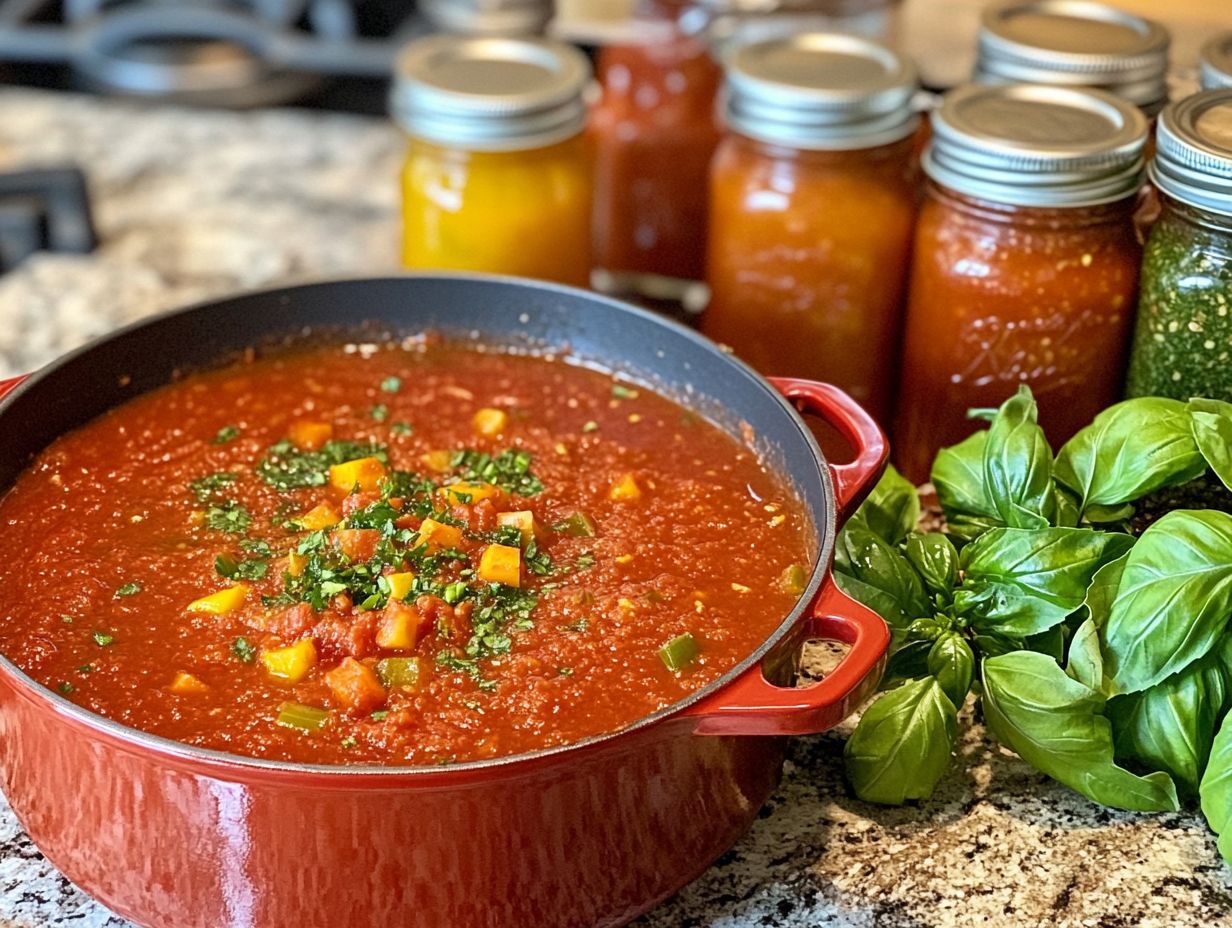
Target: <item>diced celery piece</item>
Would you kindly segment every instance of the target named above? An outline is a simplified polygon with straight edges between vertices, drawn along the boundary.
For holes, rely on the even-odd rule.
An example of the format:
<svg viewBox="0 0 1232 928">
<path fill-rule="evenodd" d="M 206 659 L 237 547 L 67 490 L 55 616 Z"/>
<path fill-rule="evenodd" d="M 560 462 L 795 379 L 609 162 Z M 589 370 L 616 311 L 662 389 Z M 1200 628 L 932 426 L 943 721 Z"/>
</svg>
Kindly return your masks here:
<svg viewBox="0 0 1232 928">
<path fill-rule="evenodd" d="M 312 732 L 322 730 L 327 724 L 330 717 L 330 711 L 320 708 L 296 703 L 286 702 L 279 706 L 276 722 L 280 726 Z"/>
<path fill-rule="evenodd" d="M 419 658 L 413 657 L 393 657 L 380 660 L 376 666 L 378 676 L 385 687 L 391 689 L 404 687 L 417 688 L 421 678 L 421 663 Z"/>
<path fill-rule="evenodd" d="M 564 533 L 572 537 L 593 537 L 597 534 L 593 522 L 586 513 L 579 511 L 574 513 L 562 522 Z"/>
<path fill-rule="evenodd" d="M 685 633 L 672 639 L 659 649 L 658 655 L 668 670 L 675 672 L 682 670 L 694 662 L 700 652 L 700 646 L 694 637 L 689 633 Z"/>
</svg>

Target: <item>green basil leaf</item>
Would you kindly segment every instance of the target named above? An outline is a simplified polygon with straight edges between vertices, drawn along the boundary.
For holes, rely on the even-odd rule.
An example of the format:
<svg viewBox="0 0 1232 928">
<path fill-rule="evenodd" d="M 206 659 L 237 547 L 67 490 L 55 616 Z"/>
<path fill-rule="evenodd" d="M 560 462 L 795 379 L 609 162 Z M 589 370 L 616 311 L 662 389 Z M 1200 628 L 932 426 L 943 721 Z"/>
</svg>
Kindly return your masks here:
<svg viewBox="0 0 1232 928">
<path fill-rule="evenodd" d="M 1214 399 L 1192 398 L 1187 405 L 1193 438 L 1204 461 L 1227 488 L 1232 489 L 1232 404 Z"/>
<path fill-rule="evenodd" d="M 985 487 L 983 461 L 988 432 L 982 430 L 974 433 L 957 445 L 942 449 L 935 458 L 930 477 L 952 533 L 955 523 L 968 523 L 977 530 L 972 534 L 959 536 L 965 540 L 975 537 L 983 530 L 978 527 L 984 523 L 997 524 L 997 511 Z"/>
<path fill-rule="evenodd" d="M 1053 519 L 1053 524 L 1059 527 L 1077 527 L 1082 520 L 1082 513 L 1078 504 L 1072 493 L 1063 487 L 1054 485 L 1055 511 Z"/>
<path fill-rule="evenodd" d="M 982 656 L 998 656 L 1023 650 L 1026 646 L 1024 639 L 992 633 L 982 633 L 977 631 L 973 636 L 973 641 Z"/>
<path fill-rule="evenodd" d="M 910 640 L 893 649 L 888 661 L 880 688 L 886 691 L 904 680 L 912 680 L 929 675 L 928 656 L 933 645 L 932 640 Z"/>
<path fill-rule="evenodd" d="M 842 590 L 876 611 L 893 627 L 903 629 L 913 619 L 932 614 L 919 577 L 897 548 L 889 544 L 862 525 L 849 525 L 840 533 L 838 546 L 842 554 L 842 564 L 835 575 L 856 580 L 856 584 L 839 583 Z"/>
<path fill-rule="evenodd" d="M 1052 522 L 1057 509 L 1052 474 L 1052 451 L 1037 421 L 1037 407 L 1028 387 L 1020 386 L 1018 392 L 1003 404 L 989 429 L 983 457 L 984 486 L 1000 520 L 1009 527 L 1030 529 L 1045 528 Z"/>
<path fill-rule="evenodd" d="M 1200 795 L 1201 809 L 1211 829 L 1219 836 L 1218 847 L 1225 860 L 1232 865 L 1232 712 L 1225 717 L 1213 742 L 1208 763 L 1200 784 Z"/>
<path fill-rule="evenodd" d="M 959 563 L 958 553 L 950 539 L 943 533 L 911 534 L 907 538 L 904 550 L 905 557 L 921 578 L 928 592 L 935 595 L 941 595 L 947 603 L 952 597 L 958 579 Z"/>
<path fill-rule="evenodd" d="M 1206 467 L 1192 434 L 1184 402 L 1162 397 L 1142 397 L 1121 402 L 1106 409 L 1061 448 L 1054 469 L 1056 479 L 1077 494 L 1083 513 L 1091 506 L 1116 506 L 1136 500 L 1151 492 L 1191 480 L 1203 473 Z"/>
<path fill-rule="evenodd" d="M 891 466 L 887 466 L 886 471 L 853 518 L 889 544 L 898 544 L 916 527 L 920 516 L 920 502 L 915 486 L 902 476 Z"/>
<path fill-rule="evenodd" d="M 993 735 L 1035 768 L 1102 805 L 1137 811 L 1176 811 L 1179 807 L 1175 786 L 1166 774 L 1157 772 L 1141 778 L 1115 764 L 1111 725 L 1103 713 L 1105 700 L 1101 693 L 1067 676 L 1054 660 L 1043 654 L 1021 651 L 985 659 L 983 666 L 984 693 L 983 706 L 986 722 Z"/>
<path fill-rule="evenodd" d="M 1023 649 L 1043 654 L 1050 657 L 1060 665 L 1064 659 L 1067 633 L 1065 623 L 1056 625 L 1044 632 L 1029 636 L 1024 639 Z"/>
<path fill-rule="evenodd" d="M 1196 797 L 1202 774 L 1206 766 L 1220 713 L 1226 695 L 1224 678 L 1216 659 L 1211 656 L 1143 692 L 1115 698 L 1108 703 L 1107 714 L 1113 726 L 1117 759 L 1133 760 L 1152 770 L 1160 770 L 1169 774 L 1183 793 Z"/>
<path fill-rule="evenodd" d="M 1103 693 L 1103 661 L 1099 643 L 1098 629 L 1092 618 L 1088 618 L 1079 625 L 1070 642 L 1066 675 L 1093 690 Z"/>
<path fill-rule="evenodd" d="M 927 677 L 900 686 L 881 695 L 865 712 L 845 746 L 844 755 L 847 774 L 857 796 L 864 801 L 887 804 L 900 804 L 906 800 L 927 798 L 950 765 L 952 751 L 957 738 L 957 710 L 935 679 Z"/>
<path fill-rule="evenodd" d="M 1005 528 L 989 531 L 964 549 L 962 559 L 964 574 L 963 588 L 955 595 L 955 606 L 978 630 L 1023 637 L 1047 631 L 1081 607 L 1095 572 L 1106 562 L 1122 556 L 1134 542 L 1129 536 L 1075 528 L 1049 528 L 1034 530 Z"/>
<path fill-rule="evenodd" d="M 1111 613 L 1101 630 L 1107 676 L 1113 693 L 1121 694 L 1148 689 L 1180 671 L 1212 649 L 1222 635 L 1232 609 L 1232 516 L 1221 512 L 1177 510 L 1167 514 L 1144 531 L 1128 556 Z"/>
<path fill-rule="evenodd" d="M 969 693 L 974 671 L 974 654 L 964 638 L 958 633 L 950 632 L 937 639 L 929 652 L 927 659 L 928 672 L 935 678 L 956 709 L 961 709 Z"/>
</svg>

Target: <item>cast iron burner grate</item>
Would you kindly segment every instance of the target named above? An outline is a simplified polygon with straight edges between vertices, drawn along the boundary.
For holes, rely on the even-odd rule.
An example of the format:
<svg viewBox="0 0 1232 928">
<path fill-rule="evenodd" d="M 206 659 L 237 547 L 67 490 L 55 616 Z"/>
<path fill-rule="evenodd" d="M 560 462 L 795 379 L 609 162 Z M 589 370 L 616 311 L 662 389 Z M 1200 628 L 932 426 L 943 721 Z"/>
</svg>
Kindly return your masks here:
<svg viewBox="0 0 1232 928">
<path fill-rule="evenodd" d="M 413 0 L 0 0 L 0 62 L 18 66 L 17 80 L 40 83 L 49 66 L 66 68 L 74 80 L 60 81 L 100 91 L 228 107 L 254 107 L 295 101 L 315 91 L 326 78 L 387 78 L 399 46 L 429 30 L 415 13 Z"/>
<path fill-rule="evenodd" d="M 84 175 L 77 167 L 0 173 L 0 273 L 4 273 L 37 251 L 87 253 L 93 250 L 97 242 Z"/>
</svg>

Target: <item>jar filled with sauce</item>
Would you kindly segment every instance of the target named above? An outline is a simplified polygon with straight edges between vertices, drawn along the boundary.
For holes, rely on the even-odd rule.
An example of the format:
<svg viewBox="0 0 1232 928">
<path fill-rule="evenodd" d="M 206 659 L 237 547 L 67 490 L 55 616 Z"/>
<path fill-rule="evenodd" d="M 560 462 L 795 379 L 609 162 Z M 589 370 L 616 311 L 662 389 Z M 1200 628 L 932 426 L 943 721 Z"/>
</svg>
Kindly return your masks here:
<svg viewBox="0 0 1232 928">
<path fill-rule="evenodd" d="M 1159 118 L 1156 155 L 1150 167 L 1150 177 L 1160 194 L 1162 213 L 1150 232 L 1143 260 L 1138 315 L 1127 387 L 1129 396 L 1160 395 L 1184 399 L 1197 396 L 1232 401 L 1232 91 L 1231 87 L 1203 92 L 1171 105 Z"/>
<path fill-rule="evenodd" d="M 714 105 L 722 74 L 700 33 L 704 21 L 698 16 L 689 27 L 689 0 L 639 0 L 631 29 L 637 40 L 605 46 L 598 54 L 596 72 L 603 93 L 591 116 L 591 134 L 595 144 L 596 183 L 594 237 L 596 265 L 614 277 L 613 288 L 626 292 L 642 291 L 636 275 L 652 275 L 684 281 L 701 279 L 704 267 L 707 217 L 706 185 L 710 161 L 720 134 Z"/>
<path fill-rule="evenodd" d="M 1200 61 L 1201 85 L 1204 90 L 1232 87 L 1232 32 L 1226 32 L 1215 37 L 1206 43 L 1201 50 Z"/>
<path fill-rule="evenodd" d="M 978 54 L 974 79 L 978 83 L 1004 84 L 1021 82 L 1102 89 L 1131 102 L 1149 116 L 1155 116 L 1167 102 L 1167 78 L 1170 35 L 1161 24 L 1090 0 L 1031 0 L 1027 2 L 991 8 L 983 13 L 978 40 Z"/>
<path fill-rule="evenodd" d="M 844 389 L 885 422 L 889 414 L 917 191 L 914 139 L 919 120 L 909 106 L 917 85 L 914 67 L 888 49 L 867 39 L 835 34 L 811 33 L 739 47 L 729 60 L 725 114 L 727 133 L 716 154 L 710 184 L 711 212 L 707 278 L 712 298 L 702 318 L 702 330 L 765 374 L 823 379 Z"/>
<path fill-rule="evenodd" d="M 1105 92 L 1025 85 L 963 87 L 947 94 L 933 116 L 934 137 L 925 153 L 926 194 L 916 230 L 894 444 L 898 465 L 913 481 L 927 480 L 936 450 L 964 439 L 973 429 L 967 410 L 998 406 L 1023 383 L 1032 388 L 1040 407 L 1040 422 L 1055 448 L 1120 396 L 1141 254 L 1132 219 L 1142 179 L 1147 120 L 1135 107 Z"/>
<path fill-rule="evenodd" d="M 407 268 L 470 270 L 532 277 L 580 286 L 588 285 L 591 270 L 590 223 L 592 200 L 592 168 L 583 92 L 591 74 L 588 61 L 576 48 L 544 40 L 434 36 L 411 43 L 399 58 L 391 102 L 392 115 L 410 138 L 402 177 L 404 229 L 403 263 Z"/>
</svg>

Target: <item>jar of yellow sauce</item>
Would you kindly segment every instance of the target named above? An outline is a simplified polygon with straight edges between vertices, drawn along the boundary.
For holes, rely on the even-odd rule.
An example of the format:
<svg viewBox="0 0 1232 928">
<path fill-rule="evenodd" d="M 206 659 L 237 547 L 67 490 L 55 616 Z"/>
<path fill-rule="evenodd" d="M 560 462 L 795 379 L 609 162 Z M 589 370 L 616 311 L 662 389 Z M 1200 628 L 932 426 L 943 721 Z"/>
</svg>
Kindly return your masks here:
<svg viewBox="0 0 1232 928">
<path fill-rule="evenodd" d="M 585 286 L 591 271 L 590 232 L 592 173 L 583 94 L 591 74 L 588 60 L 571 46 L 543 40 L 433 36 L 410 44 L 400 56 L 391 97 L 391 113 L 410 138 L 402 179 L 404 228 L 403 264 L 408 268 L 467 270 L 523 276 Z"/>
</svg>

